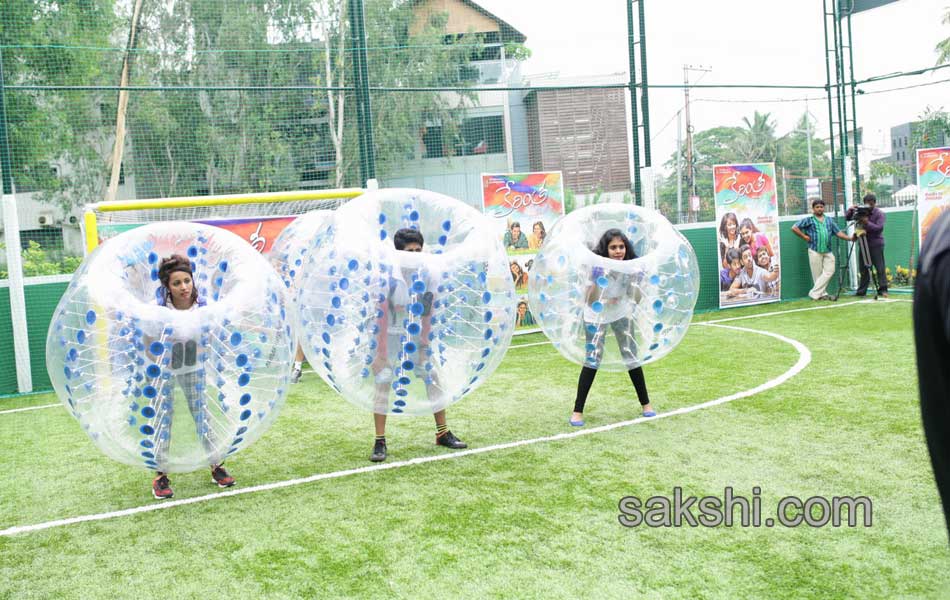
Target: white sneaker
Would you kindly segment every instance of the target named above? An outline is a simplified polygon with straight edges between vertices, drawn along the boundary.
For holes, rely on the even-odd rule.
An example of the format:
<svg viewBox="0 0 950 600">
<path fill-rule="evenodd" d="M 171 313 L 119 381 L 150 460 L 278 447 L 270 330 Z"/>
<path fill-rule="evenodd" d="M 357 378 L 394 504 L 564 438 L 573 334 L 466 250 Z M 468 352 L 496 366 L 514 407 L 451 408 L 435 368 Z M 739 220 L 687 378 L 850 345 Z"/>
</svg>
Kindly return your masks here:
<svg viewBox="0 0 950 600">
<path fill-rule="evenodd" d="M 290 383 L 294 384 L 298 383 L 302 375 L 302 368 L 293 368 L 291 376 Z"/>
</svg>

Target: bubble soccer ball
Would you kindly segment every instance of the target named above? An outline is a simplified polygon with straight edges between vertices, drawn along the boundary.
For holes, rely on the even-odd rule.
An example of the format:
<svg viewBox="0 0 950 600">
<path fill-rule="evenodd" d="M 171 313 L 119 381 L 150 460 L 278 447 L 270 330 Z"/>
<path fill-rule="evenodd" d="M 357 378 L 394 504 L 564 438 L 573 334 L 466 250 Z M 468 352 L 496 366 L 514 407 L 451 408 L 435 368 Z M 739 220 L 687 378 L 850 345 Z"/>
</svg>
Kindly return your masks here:
<svg viewBox="0 0 950 600">
<path fill-rule="evenodd" d="M 332 211 L 322 210 L 315 210 L 298 217 L 282 230 L 280 234 L 274 242 L 268 255 L 271 264 L 278 273 L 288 288 L 293 288 L 306 259 L 306 254 L 311 245 L 320 245 L 313 241 L 325 220 L 332 215 Z"/>
<path fill-rule="evenodd" d="M 700 277 L 697 258 L 688 241 L 658 212 L 628 204 L 598 204 L 574 211 L 554 224 L 537 258 L 529 284 L 529 301 L 542 329 L 566 359 L 585 366 L 613 371 L 625 371 L 658 359 L 670 352 L 686 333 L 698 296 Z M 614 227 L 628 238 L 637 258 L 616 260 L 595 254 L 593 250 L 604 233 Z"/>
<path fill-rule="evenodd" d="M 367 193 L 336 210 L 320 232 L 321 240 L 312 244 L 293 305 L 306 358 L 325 381 L 351 403 L 379 414 L 431 414 L 457 401 L 481 384 L 498 366 L 509 344 L 514 326 L 514 285 L 508 270 L 505 252 L 489 221 L 476 210 L 450 197 L 421 190 L 393 189 Z M 404 227 L 422 234 L 425 246 L 422 252 L 396 251 L 393 236 Z"/>
<path fill-rule="evenodd" d="M 272 423 L 284 401 L 292 349 L 291 333 L 284 303 L 284 285 L 265 259 L 241 238 L 221 228 L 182 222 L 170 222 L 145 225 L 112 238 L 86 258 L 57 306 L 48 332 L 46 357 L 49 374 L 57 395 L 103 453 L 120 462 L 168 472 L 185 472 L 218 463 L 256 440 Z M 158 305 L 164 294 L 157 275 L 161 259 L 176 253 L 190 258 L 199 297 L 196 308 L 186 311 Z"/>
</svg>

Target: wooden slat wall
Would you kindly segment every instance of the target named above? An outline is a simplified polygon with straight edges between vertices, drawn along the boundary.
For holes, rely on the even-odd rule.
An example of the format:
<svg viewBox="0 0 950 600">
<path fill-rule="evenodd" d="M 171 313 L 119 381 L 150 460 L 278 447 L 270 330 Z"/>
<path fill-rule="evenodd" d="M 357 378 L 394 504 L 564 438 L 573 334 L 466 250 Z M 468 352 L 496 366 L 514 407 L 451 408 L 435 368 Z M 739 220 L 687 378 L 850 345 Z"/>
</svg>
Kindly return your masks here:
<svg viewBox="0 0 950 600">
<path fill-rule="evenodd" d="M 578 193 L 627 190 L 630 186 L 626 123 L 623 91 L 616 89 L 568 89 L 564 90 L 542 90 L 531 95 L 527 101 L 531 166 L 534 171 L 562 170 L 566 187 Z"/>
</svg>

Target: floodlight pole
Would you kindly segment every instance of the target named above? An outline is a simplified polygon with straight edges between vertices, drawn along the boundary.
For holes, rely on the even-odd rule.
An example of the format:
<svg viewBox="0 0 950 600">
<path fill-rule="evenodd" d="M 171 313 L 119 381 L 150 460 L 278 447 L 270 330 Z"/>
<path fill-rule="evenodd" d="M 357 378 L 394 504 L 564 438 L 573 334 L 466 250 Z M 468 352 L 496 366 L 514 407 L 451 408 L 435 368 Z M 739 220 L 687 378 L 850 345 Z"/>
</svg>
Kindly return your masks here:
<svg viewBox="0 0 950 600">
<path fill-rule="evenodd" d="M 633 152 L 633 166 L 634 202 L 639 205 L 643 204 L 641 193 L 640 162 L 639 127 L 639 115 L 637 101 L 636 66 L 636 61 L 633 7 L 633 2 L 638 0 L 628 0 L 627 5 L 628 34 L 629 86 L 631 113 L 631 137 Z"/>
<path fill-rule="evenodd" d="M 640 205 L 644 204 L 642 193 L 641 167 L 648 168 L 652 166 L 649 114 L 649 105 L 647 71 L 647 56 L 645 34 L 645 0 L 627 0 L 629 78 L 628 87 L 630 96 L 632 148 L 633 152 L 633 183 L 635 202 Z M 641 127 L 643 131 L 643 141 L 644 161 L 641 166 L 640 153 L 640 131 Z M 638 83 L 637 70 L 637 45 L 639 45 L 640 75 Z M 633 3 L 637 3 L 637 19 L 634 18 Z M 640 88 L 640 102 L 637 101 L 637 88 Z M 653 186 L 652 179 L 648 185 Z"/>
<path fill-rule="evenodd" d="M 349 0 L 351 30 L 351 48 L 353 52 L 355 71 L 356 102 L 359 138 L 361 172 L 363 183 L 376 177 L 375 150 L 374 145 L 371 100 L 369 89 L 367 46 L 364 17 L 364 7 L 363 0 Z"/>
<path fill-rule="evenodd" d="M 639 12 L 640 54 L 640 71 L 642 120 L 644 153 L 644 167 L 652 167 L 649 110 L 646 39 L 645 26 L 645 0 L 639 0 L 638 5 Z"/>
</svg>

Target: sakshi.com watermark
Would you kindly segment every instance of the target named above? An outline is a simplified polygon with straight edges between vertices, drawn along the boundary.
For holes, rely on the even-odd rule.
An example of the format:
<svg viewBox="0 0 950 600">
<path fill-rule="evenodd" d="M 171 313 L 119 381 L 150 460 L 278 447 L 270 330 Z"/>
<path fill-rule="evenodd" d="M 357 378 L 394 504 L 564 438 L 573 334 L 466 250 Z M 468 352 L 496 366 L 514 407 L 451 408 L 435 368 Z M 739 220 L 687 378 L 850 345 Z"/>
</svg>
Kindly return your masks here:
<svg viewBox="0 0 950 600">
<path fill-rule="evenodd" d="M 636 496 L 625 496 L 618 502 L 618 522 L 625 527 L 721 527 L 797 527 L 803 525 L 817 528 L 826 526 L 839 527 L 872 527 L 873 509 L 871 498 L 864 496 L 835 496 L 831 497 L 815 496 L 804 499 L 794 496 L 781 497 L 772 509 L 763 509 L 760 487 L 753 487 L 751 496 L 736 495 L 732 487 L 725 487 L 722 497 L 685 495 L 681 487 L 674 487 L 672 496 L 652 496 L 644 500 Z"/>
</svg>

